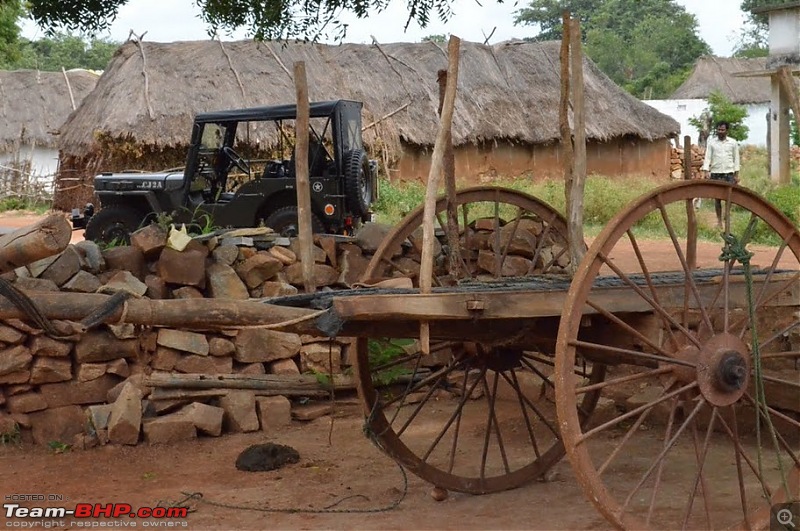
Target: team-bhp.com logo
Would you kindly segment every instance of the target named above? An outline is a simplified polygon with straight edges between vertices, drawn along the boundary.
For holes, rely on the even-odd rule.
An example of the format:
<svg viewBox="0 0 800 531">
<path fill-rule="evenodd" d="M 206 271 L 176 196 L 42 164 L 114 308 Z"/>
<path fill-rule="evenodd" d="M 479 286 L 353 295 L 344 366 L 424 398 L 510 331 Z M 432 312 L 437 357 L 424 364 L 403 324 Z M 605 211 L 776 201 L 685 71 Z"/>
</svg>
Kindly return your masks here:
<svg viewBox="0 0 800 531">
<path fill-rule="evenodd" d="M 42 506 L 24 507 L 17 503 L 3 503 L 3 511 L 6 519 L 48 519 L 53 522 L 52 527 L 93 527 L 89 521 L 85 522 L 81 519 L 98 519 L 102 518 L 119 519 L 149 519 L 139 523 L 144 527 L 175 527 L 176 524 L 185 526 L 186 522 L 174 522 L 173 519 L 185 519 L 188 515 L 188 507 L 142 507 L 134 509 L 130 504 L 120 503 L 99 504 L 78 503 L 73 510 L 62 507 L 46 507 Z M 125 526 L 136 527 L 136 520 L 124 522 Z M 7 520 L 6 527 L 21 527 Z M 57 519 L 71 518 L 71 522 L 58 521 Z"/>
</svg>

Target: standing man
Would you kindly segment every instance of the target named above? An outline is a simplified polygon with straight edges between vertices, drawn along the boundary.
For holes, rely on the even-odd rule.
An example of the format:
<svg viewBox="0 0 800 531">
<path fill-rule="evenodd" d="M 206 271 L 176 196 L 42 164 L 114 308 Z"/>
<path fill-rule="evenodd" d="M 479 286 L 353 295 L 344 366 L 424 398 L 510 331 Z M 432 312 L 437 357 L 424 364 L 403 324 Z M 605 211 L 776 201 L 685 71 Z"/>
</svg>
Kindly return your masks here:
<svg viewBox="0 0 800 531">
<path fill-rule="evenodd" d="M 704 162 L 702 168 L 706 178 L 727 182 L 733 184 L 738 184 L 740 165 L 739 146 L 736 140 L 728 137 L 729 122 L 719 121 L 716 128 L 716 138 L 710 137 L 707 143 Z M 715 209 L 718 229 L 722 229 L 722 209 L 720 200 L 715 200 Z"/>
</svg>

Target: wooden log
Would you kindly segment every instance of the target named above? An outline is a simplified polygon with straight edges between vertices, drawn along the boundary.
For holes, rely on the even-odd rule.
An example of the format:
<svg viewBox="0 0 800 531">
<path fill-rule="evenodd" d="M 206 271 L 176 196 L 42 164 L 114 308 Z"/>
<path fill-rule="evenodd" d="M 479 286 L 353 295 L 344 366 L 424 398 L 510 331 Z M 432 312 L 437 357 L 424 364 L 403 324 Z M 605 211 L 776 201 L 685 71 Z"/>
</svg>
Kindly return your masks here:
<svg viewBox="0 0 800 531">
<path fill-rule="evenodd" d="M 687 239 L 686 260 L 690 270 L 696 269 L 697 255 L 697 222 L 695 212 L 695 206 L 693 201 L 686 200 L 687 224 Z M 686 159 L 684 163 L 684 179 L 689 180 L 693 178 L 693 174 L 689 158 L 691 151 L 691 137 L 687 135 L 684 138 L 684 151 L 686 155 Z"/>
<path fill-rule="evenodd" d="M 166 327 L 209 330 L 235 329 L 239 327 L 283 323 L 291 320 L 308 319 L 291 325 L 292 332 L 320 335 L 319 329 L 315 326 L 313 316 L 319 311 L 301 308 L 285 307 L 243 300 L 201 299 L 173 299 L 167 300 L 129 299 L 124 305 L 109 316 L 105 322 L 113 324 L 119 321 L 146 326 L 162 326 Z M 39 293 L 27 292 L 29 296 L 47 318 L 75 321 L 81 320 L 107 300 L 110 296 L 99 294 L 67 293 Z M 27 319 L 27 315 L 6 299 L 0 296 L 0 320 L 13 319 Z"/>
<path fill-rule="evenodd" d="M 444 172 L 446 203 L 446 227 L 449 250 L 449 273 L 452 278 L 460 278 L 461 264 L 460 240 L 456 199 L 457 191 L 456 187 L 454 151 L 452 141 L 452 135 L 449 129 L 447 133 L 443 166 Z M 447 70 L 438 70 L 439 102 L 438 114 L 441 118 L 446 90 L 448 75 Z"/>
<path fill-rule="evenodd" d="M 568 243 L 571 260 L 569 264 L 569 271 L 573 276 L 585 254 L 584 232 L 583 227 L 584 192 L 587 169 L 584 84 L 583 59 L 580 24 L 578 19 L 571 19 L 569 27 L 570 65 L 570 87 L 572 95 L 573 121 L 573 159 L 569 197 L 568 220 Z"/>
<path fill-rule="evenodd" d="M 569 122 L 570 92 L 570 65 L 569 61 L 570 43 L 570 14 L 567 10 L 562 13 L 562 38 L 560 52 L 560 87 L 559 120 L 560 141 L 562 162 L 562 168 L 564 179 L 564 189 L 566 204 L 566 214 L 568 225 L 571 218 L 573 177 L 573 153 L 572 134 Z M 576 264 L 576 260 L 572 260 L 572 264 Z"/>
<path fill-rule="evenodd" d="M 216 375 L 194 374 L 176 374 L 162 375 L 150 375 L 145 382 L 146 386 L 157 388 L 200 389 L 248 389 L 266 391 L 274 395 L 297 396 L 306 396 L 310 393 L 319 391 L 328 392 L 331 388 L 331 383 L 333 390 L 350 390 L 355 389 L 355 379 L 349 375 L 334 374 L 331 382 L 327 375 L 319 378 L 315 375 L 304 374 L 298 375 L 252 375 L 234 374 Z"/>
<path fill-rule="evenodd" d="M 62 214 L 53 213 L 35 224 L 17 230 L 0 237 L 0 273 L 4 273 L 29 264 L 41 259 L 55 255 L 63 251 L 70 242 L 72 230 L 70 224 Z"/>
<path fill-rule="evenodd" d="M 312 293 L 316 290 L 315 282 L 313 252 L 312 219 L 309 176 L 310 169 L 308 165 L 310 109 L 309 104 L 305 65 L 303 61 L 299 61 L 294 64 L 294 73 L 297 103 L 295 159 L 296 185 L 298 212 L 298 223 L 300 254 L 304 288 L 307 293 Z"/>
<path fill-rule="evenodd" d="M 460 38 L 451 35 L 448 45 L 448 76 L 441 117 L 433 151 L 430 171 L 427 184 L 423 218 L 423 246 L 419 285 L 422 293 L 430 293 L 432 285 L 433 259 L 433 246 L 434 234 L 433 221 L 435 217 L 436 203 L 439 179 L 443 171 L 447 139 L 451 133 L 453 115 L 455 102 L 460 48 Z M 420 325 L 421 344 L 423 353 L 428 354 L 430 349 L 428 324 L 423 321 Z"/>
<path fill-rule="evenodd" d="M 352 375 L 338 374 L 326 375 L 301 374 L 297 375 L 253 375 L 231 374 L 216 375 L 194 374 L 154 374 L 145 380 L 144 385 L 155 389 L 149 398 L 156 400 L 163 400 L 196 397 L 218 396 L 225 393 L 225 390 L 253 390 L 260 396 L 326 396 L 332 391 L 351 391 L 356 389 L 356 380 Z M 419 380 L 430 374 L 430 369 L 417 369 L 414 379 Z M 411 375 L 398 375 L 393 383 L 408 383 L 411 379 Z"/>
</svg>

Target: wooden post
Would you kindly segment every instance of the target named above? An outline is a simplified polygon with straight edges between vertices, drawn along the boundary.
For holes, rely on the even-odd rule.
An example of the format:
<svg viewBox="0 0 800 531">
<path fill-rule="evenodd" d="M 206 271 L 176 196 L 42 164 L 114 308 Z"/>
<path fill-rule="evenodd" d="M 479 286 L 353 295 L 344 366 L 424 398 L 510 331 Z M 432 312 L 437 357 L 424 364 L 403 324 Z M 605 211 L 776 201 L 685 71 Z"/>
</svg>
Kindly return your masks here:
<svg viewBox="0 0 800 531">
<path fill-rule="evenodd" d="M 569 27 L 569 38 L 571 74 L 569 83 L 572 95 L 573 121 L 573 158 L 569 196 L 568 236 L 570 257 L 570 272 L 574 274 L 585 253 L 583 226 L 584 193 L 587 169 L 585 123 L 585 110 L 583 60 L 580 23 L 578 19 L 571 19 Z"/>
<path fill-rule="evenodd" d="M 690 270 L 696 269 L 697 241 L 697 224 L 693 200 L 686 200 L 687 222 L 687 240 L 686 259 Z M 692 168 L 691 137 L 686 135 L 683 142 L 684 154 L 684 180 L 692 180 Z"/>
<path fill-rule="evenodd" d="M 460 243 L 456 197 L 455 164 L 451 130 L 448 130 L 445 146 L 443 169 L 445 184 L 447 226 L 446 231 L 449 249 L 449 273 L 454 278 L 460 278 L 461 262 Z M 439 70 L 437 77 L 439 89 L 439 105 L 438 112 L 441 119 L 448 76 L 447 70 Z"/>
<path fill-rule="evenodd" d="M 304 61 L 299 61 L 294 64 L 294 74 L 297 103 L 295 161 L 296 185 L 298 212 L 298 224 L 300 251 L 300 256 L 302 267 L 304 288 L 307 293 L 312 293 L 316 290 L 314 275 L 313 241 L 311 215 L 309 172 L 308 161 L 310 108 L 308 96 L 308 89 Z"/>
<path fill-rule="evenodd" d="M 568 224 L 571 218 L 573 171 L 573 155 L 572 136 L 569 121 L 570 93 L 570 66 L 569 62 L 570 42 L 570 13 L 566 10 L 562 15 L 562 38 L 560 52 L 560 92 L 559 115 L 559 127 L 561 139 L 561 153 L 564 182 L 566 213 Z"/>
<path fill-rule="evenodd" d="M 435 216 L 435 208 L 439 179 L 443 171 L 446 141 L 451 131 L 456 93 L 460 47 L 460 38 L 451 35 L 448 45 L 448 74 L 445 94 L 438 132 L 436 138 L 426 190 L 423 219 L 423 243 L 419 283 L 421 293 L 430 293 L 432 285 L 433 261 L 433 241 L 435 237 L 433 223 Z M 430 350 L 429 326 L 427 321 L 421 321 L 420 326 L 420 343 L 423 354 L 428 354 Z"/>
</svg>

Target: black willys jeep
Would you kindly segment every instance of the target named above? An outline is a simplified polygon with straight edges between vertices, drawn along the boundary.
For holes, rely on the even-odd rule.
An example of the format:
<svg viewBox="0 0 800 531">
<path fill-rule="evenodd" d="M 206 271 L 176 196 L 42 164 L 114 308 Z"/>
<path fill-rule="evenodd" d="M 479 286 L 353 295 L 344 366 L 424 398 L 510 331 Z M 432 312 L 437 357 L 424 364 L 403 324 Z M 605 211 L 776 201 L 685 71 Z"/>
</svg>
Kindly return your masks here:
<svg viewBox="0 0 800 531">
<path fill-rule="evenodd" d="M 89 204 L 83 215 L 73 214 L 73 225 L 79 228 L 84 222 L 86 239 L 105 242 L 128 241 L 131 233 L 163 213 L 171 215 L 173 221 L 218 227 L 255 227 L 263 224 L 286 236 L 296 236 L 298 214 L 295 184 L 294 127 L 297 111 L 295 104 L 204 113 L 196 115 L 185 168 L 156 173 L 102 173 L 94 178 L 95 195 L 100 199 L 100 210 L 93 215 Z M 313 231 L 345 235 L 371 216 L 370 208 L 377 189 L 377 164 L 368 159 L 362 143 L 361 102 L 339 100 L 310 103 L 309 162 Z M 269 153 L 278 157 L 268 159 L 246 158 L 234 148 L 240 149 L 242 153 L 254 151 L 248 140 L 252 128 L 270 126 L 264 122 L 274 122 L 279 145 Z"/>
</svg>

